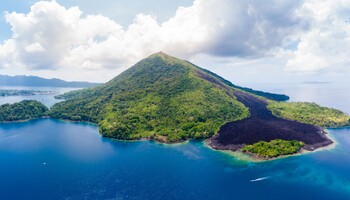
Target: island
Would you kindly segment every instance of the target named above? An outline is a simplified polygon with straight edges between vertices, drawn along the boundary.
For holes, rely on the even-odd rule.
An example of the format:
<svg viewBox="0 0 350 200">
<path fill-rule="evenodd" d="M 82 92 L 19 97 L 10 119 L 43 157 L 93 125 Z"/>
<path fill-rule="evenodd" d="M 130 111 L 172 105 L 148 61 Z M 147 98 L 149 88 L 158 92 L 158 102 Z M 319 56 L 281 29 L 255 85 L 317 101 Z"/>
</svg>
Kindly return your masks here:
<svg viewBox="0 0 350 200">
<path fill-rule="evenodd" d="M 289 99 L 287 95 L 269 93 L 235 85 L 214 73 L 199 67 L 187 61 L 176 58 L 161 52 L 144 59 L 110 81 L 95 88 L 73 91 L 57 97 L 66 100 L 56 104 L 51 108 L 50 114 L 53 118 L 77 121 L 88 121 L 98 124 L 100 132 L 103 136 L 123 140 L 129 140 L 150 139 L 165 143 L 174 143 L 181 142 L 191 139 L 206 139 L 207 144 L 214 149 L 221 150 L 241 151 L 251 154 L 255 154 L 263 159 L 268 159 L 280 156 L 297 153 L 302 149 L 311 151 L 333 143 L 326 135 L 324 128 L 346 126 L 350 124 L 348 115 L 338 110 L 322 107 L 312 103 L 297 103 L 281 102 Z M 260 153 L 261 149 L 266 149 L 265 153 Z"/>
<path fill-rule="evenodd" d="M 48 115 L 52 118 L 97 123 L 101 136 L 122 140 L 134 140 L 147 139 L 165 143 L 176 143 L 194 139 L 202 139 L 212 148 L 218 150 L 240 151 L 264 159 L 268 159 L 297 153 L 303 150 L 311 151 L 334 143 L 326 135 L 325 128 L 346 126 L 350 125 L 350 116 L 336 109 L 326 108 L 313 103 L 297 103 L 283 102 L 289 99 L 287 95 L 269 93 L 235 85 L 214 73 L 199 67 L 187 61 L 176 58 L 161 52 L 152 55 L 140 61 L 130 68 L 108 82 L 97 87 L 73 91 L 55 97 L 64 100 L 54 105 L 50 110 Z M 38 116 L 45 116 L 45 110 Z"/>
<path fill-rule="evenodd" d="M 49 91 L 31 90 L 0 90 L 0 96 L 4 97 L 9 96 L 26 96 L 43 95 L 55 95 L 59 93 L 54 91 Z"/>
<path fill-rule="evenodd" d="M 6 104 L 0 105 L 0 121 L 2 122 L 15 121 L 22 121 L 40 118 L 48 116 L 49 112 L 49 110 L 45 105 L 40 102 L 33 100 L 25 100 L 20 102 L 11 104 Z"/>
</svg>

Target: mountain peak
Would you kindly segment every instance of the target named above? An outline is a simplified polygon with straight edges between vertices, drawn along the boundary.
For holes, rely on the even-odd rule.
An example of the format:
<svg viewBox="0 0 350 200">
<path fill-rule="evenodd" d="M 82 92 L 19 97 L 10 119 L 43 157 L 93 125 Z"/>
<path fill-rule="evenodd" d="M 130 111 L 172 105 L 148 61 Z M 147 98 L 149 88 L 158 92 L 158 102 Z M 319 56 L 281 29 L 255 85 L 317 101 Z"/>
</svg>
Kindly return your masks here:
<svg viewBox="0 0 350 200">
<path fill-rule="evenodd" d="M 162 51 L 155 53 L 144 59 L 139 62 L 140 63 L 142 63 L 144 61 L 148 61 L 155 62 L 150 60 L 157 59 L 161 59 L 160 61 L 164 63 L 170 64 L 172 65 L 177 64 L 182 66 L 183 67 L 190 67 L 190 68 L 194 67 L 193 65 L 189 63 L 185 60 L 180 59 L 165 53 Z"/>
<path fill-rule="evenodd" d="M 171 56 L 167 54 L 162 51 L 155 53 L 151 55 L 151 57 L 154 56 L 166 56 L 171 57 Z"/>
<path fill-rule="evenodd" d="M 182 60 L 177 58 L 165 53 L 162 51 L 155 53 L 151 55 L 148 57 L 146 58 L 161 58 L 168 61 L 173 61 L 177 60 L 178 61 L 182 61 Z"/>
</svg>

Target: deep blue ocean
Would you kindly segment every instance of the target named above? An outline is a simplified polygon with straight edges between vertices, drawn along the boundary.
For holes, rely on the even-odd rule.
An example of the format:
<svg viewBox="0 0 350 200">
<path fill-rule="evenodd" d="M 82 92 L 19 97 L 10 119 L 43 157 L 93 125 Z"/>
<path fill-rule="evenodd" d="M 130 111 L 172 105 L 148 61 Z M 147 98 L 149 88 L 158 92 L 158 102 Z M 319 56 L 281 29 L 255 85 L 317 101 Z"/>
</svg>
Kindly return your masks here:
<svg viewBox="0 0 350 200">
<path fill-rule="evenodd" d="M 98 133 L 98 129 L 94 124 L 68 122 L 49 119 L 41 119 L 20 123 L 6 123 L 0 124 L 0 199 L 115 199 L 119 200 L 130 199 L 208 199 L 218 200 L 231 199 L 341 199 L 350 199 L 350 128 L 333 129 L 329 130 L 330 136 L 338 143 L 335 147 L 297 156 L 271 161 L 256 163 L 242 160 L 225 153 L 212 150 L 205 146 L 202 141 L 193 141 L 183 144 L 167 145 L 149 141 L 125 142 L 102 138 Z M 254 88 L 277 92 L 281 92 L 291 96 L 291 101 L 314 101 L 322 105 L 336 107 L 350 114 L 350 100 L 349 89 L 336 90 L 338 87 L 332 84 L 300 84 L 300 87 L 292 86 L 258 86 Z M 51 97 L 42 96 L 42 102 L 50 98 L 54 102 Z"/>
</svg>

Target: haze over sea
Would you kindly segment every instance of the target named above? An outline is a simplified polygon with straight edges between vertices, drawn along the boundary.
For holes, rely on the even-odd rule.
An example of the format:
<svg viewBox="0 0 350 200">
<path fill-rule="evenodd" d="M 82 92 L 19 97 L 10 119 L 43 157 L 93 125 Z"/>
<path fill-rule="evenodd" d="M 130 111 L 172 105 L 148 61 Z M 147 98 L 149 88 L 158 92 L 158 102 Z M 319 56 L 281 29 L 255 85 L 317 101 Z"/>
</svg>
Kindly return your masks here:
<svg viewBox="0 0 350 200">
<path fill-rule="evenodd" d="M 207 148 L 202 141 L 192 141 L 184 144 L 166 145 L 150 141 L 125 142 L 102 138 L 98 133 L 98 127 L 92 124 L 69 122 L 47 119 L 41 119 L 20 123 L 6 123 L 0 124 L 0 199 L 216 199 L 349 199 L 350 195 L 350 128 L 329 129 L 330 136 L 338 143 L 335 147 L 317 151 L 312 153 L 259 163 L 255 163 L 239 159 L 227 154 Z M 252 85 L 248 85 L 256 89 L 287 94 L 291 97 L 291 101 L 312 101 L 324 106 L 334 107 L 350 113 L 350 101 L 349 86 L 340 86 L 329 82 L 328 84 Z M 55 102 L 51 94 L 32 97 L 50 106 Z M 29 97 L 4 98 L 0 97 L 0 103 L 14 102 Z M 67 91 L 61 88 L 49 88 L 60 92 Z M 39 88 L 24 88 L 37 90 Z"/>
</svg>

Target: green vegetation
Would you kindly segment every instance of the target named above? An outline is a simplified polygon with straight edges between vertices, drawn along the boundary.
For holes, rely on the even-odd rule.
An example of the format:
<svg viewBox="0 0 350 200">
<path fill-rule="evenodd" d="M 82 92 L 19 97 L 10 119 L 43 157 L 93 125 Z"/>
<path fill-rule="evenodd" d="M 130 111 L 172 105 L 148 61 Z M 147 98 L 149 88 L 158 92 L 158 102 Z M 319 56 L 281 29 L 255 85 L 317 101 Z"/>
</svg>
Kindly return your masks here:
<svg viewBox="0 0 350 200">
<path fill-rule="evenodd" d="M 47 115 L 48 113 L 48 109 L 45 105 L 40 102 L 32 100 L 25 100 L 18 103 L 10 104 L 5 104 L 0 106 L 0 121 L 12 121 L 25 120 L 39 118 Z"/>
<path fill-rule="evenodd" d="M 350 125 L 350 116 L 338 110 L 330 108 L 322 107 L 314 103 L 294 102 L 288 102 L 290 103 L 282 102 L 276 102 L 270 101 L 268 107 L 272 112 L 275 116 L 297 121 L 309 124 L 312 124 L 323 127 L 335 127 L 346 126 Z"/>
<path fill-rule="evenodd" d="M 181 141 L 191 138 L 207 138 L 217 133 L 220 127 L 227 122 L 245 118 L 250 115 L 248 109 L 236 99 L 233 93 L 233 88 L 227 85 L 217 78 L 186 61 L 180 60 L 166 55 L 161 52 L 143 60 L 107 83 L 96 88 L 70 92 L 58 97 L 68 99 L 53 106 L 50 115 L 55 118 L 66 119 L 78 121 L 88 121 L 98 123 L 101 135 L 119 139 L 135 139 L 146 138 L 155 139 L 165 142 L 174 142 Z"/>
<path fill-rule="evenodd" d="M 249 152 L 257 155 L 261 157 L 266 157 L 270 158 L 279 156 L 293 154 L 299 151 L 301 147 L 305 145 L 303 142 L 295 141 L 296 140 L 289 141 L 278 139 L 274 140 L 272 140 L 269 142 L 261 141 L 257 143 L 251 145 L 247 145 L 241 149 L 245 152 Z"/>
</svg>

